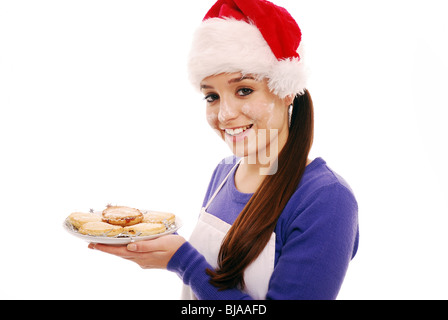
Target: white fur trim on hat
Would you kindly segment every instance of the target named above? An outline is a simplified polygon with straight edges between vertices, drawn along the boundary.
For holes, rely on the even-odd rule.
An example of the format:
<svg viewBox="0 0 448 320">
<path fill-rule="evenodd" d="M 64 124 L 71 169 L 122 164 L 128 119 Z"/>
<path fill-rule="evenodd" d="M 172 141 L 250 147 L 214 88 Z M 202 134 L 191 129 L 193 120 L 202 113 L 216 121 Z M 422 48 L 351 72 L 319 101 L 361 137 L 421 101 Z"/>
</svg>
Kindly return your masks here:
<svg viewBox="0 0 448 320">
<path fill-rule="evenodd" d="M 256 26 L 242 21 L 233 19 L 211 18 L 203 22 L 197 30 L 194 36 L 188 64 L 190 80 L 196 88 L 200 90 L 200 82 L 206 77 L 223 73 L 241 72 L 243 74 L 254 74 L 260 79 L 267 78 L 270 91 L 282 98 L 291 95 L 302 94 L 306 86 L 307 74 L 302 55 L 298 58 L 293 58 L 278 60 Z M 300 44 L 299 51 L 303 48 Z"/>
</svg>

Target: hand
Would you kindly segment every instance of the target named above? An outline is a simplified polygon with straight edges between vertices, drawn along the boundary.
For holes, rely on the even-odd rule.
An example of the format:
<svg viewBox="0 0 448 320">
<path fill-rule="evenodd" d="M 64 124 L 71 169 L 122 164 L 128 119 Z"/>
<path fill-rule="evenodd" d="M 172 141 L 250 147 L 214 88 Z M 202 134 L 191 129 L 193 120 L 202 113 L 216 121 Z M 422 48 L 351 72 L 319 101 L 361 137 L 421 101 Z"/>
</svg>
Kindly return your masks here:
<svg viewBox="0 0 448 320">
<path fill-rule="evenodd" d="M 136 263 L 143 269 L 156 268 L 165 269 L 172 256 L 186 241 L 184 238 L 178 235 L 167 235 L 154 239 L 130 243 L 127 245 L 119 246 L 115 246 L 100 244 L 96 244 L 90 243 L 88 248 L 97 250 L 118 256 Z"/>
</svg>

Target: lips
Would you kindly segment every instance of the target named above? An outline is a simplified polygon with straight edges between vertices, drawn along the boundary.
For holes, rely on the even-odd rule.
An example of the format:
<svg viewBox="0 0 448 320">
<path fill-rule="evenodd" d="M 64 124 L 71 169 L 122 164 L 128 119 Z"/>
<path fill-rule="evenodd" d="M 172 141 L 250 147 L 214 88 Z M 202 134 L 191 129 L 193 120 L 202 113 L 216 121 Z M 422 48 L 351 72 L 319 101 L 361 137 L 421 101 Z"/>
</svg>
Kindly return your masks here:
<svg viewBox="0 0 448 320">
<path fill-rule="evenodd" d="M 224 129 L 224 130 L 227 135 L 234 136 L 242 135 L 245 131 L 249 130 L 253 125 L 251 124 L 252 125 L 248 125 L 240 127 L 234 128 L 230 128 Z"/>
</svg>

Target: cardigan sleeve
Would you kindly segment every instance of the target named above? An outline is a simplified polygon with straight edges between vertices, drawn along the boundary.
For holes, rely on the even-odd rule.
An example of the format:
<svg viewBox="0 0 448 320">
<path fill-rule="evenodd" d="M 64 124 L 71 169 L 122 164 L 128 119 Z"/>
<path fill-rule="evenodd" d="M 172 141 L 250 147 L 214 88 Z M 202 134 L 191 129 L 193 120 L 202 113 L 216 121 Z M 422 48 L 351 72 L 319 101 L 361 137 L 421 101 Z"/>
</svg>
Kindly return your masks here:
<svg viewBox="0 0 448 320">
<path fill-rule="evenodd" d="M 346 273 L 350 261 L 356 252 L 358 237 L 357 203 L 351 191 L 341 184 L 335 183 L 321 188 L 295 207 L 297 208 L 285 225 L 283 234 L 276 236 L 284 239 L 277 241 L 283 243 L 279 257 L 270 281 L 267 299 L 318 300 L 331 300 L 336 299 Z"/>
<path fill-rule="evenodd" d="M 218 291 L 218 288 L 209 283 L 210 278 L 206 273 L 207 268 L 213 268 L 207 262 L 203 255 L 198 252 L 189 242 L 185 242 L 177 251 L 173 256 L 169 262 L 167 268 L 169 271 L 176 272 L 186 285 L 190 286 L 196 296 L 200 300 L 251 300 L 251 297 L 238 289 L 231 289 L 220 291 Z"/>
</svg>

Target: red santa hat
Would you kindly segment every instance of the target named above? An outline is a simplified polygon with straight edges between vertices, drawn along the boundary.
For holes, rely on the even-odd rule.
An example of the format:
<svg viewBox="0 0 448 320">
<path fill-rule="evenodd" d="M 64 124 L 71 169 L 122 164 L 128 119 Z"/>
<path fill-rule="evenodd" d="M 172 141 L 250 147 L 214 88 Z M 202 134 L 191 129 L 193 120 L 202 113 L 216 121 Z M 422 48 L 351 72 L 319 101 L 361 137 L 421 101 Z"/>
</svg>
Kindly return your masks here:
<svg viewBox="0 0 448 320">
<path fill-rule="evenodd" d="M 200 82 L 206 77 L 222 73 L 238 72 L 255 75 L 260 79 L 267 78 L 270 91 L 282 98 L 290 95 L 302 94 L 306 86 L 306 69 L 303 61 L 301 40 L 302 36 L 301 31 L 296 22 L 285 9 L 265 0 L 218 0 L 207 13 L 194 36 L 188 64 L 190 79 L 195 87 L 200 88 Z"/>
</svg>

